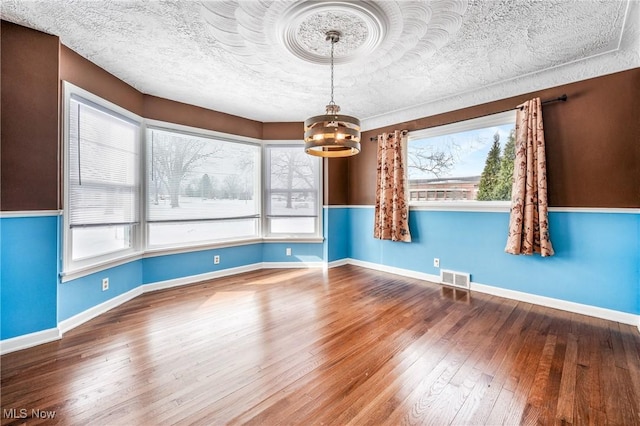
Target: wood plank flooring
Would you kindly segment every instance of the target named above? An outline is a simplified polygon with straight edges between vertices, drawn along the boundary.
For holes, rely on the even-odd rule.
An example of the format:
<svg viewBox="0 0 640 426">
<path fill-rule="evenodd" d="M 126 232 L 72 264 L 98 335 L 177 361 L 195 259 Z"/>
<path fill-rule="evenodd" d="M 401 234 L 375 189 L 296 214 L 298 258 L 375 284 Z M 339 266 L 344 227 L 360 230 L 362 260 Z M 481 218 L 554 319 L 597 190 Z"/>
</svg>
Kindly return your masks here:
<svg viewBox="0 0 640 426">
<path fill-rule="evenodd" d="M 163 424 L 348 425 L 383 424 L 482 425 L 555 424 L 572 425 L 640 425 L 640 334 L 635 327 L 486 295 L 444 288 L 438 285 L 352 266 L 344 266 L 326 271 L 315 269 L 263 270 L 147 294 L 134 299 L 65 334 L 61 340 L 1 357 L 2 424 L 137 425 Z M 54 419 L 41 419 L 48 413 L 55 413 Z"/>
</svg>

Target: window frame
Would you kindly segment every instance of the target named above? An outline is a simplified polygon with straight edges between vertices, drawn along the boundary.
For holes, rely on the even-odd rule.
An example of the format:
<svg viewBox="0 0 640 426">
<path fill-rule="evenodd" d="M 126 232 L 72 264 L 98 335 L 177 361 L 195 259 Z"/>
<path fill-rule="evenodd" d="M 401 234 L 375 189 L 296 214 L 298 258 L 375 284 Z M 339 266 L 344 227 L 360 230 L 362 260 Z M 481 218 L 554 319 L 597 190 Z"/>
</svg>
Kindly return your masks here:
<svg viewBox="0 0 640 426">
<path fill-rule="evenodd" d="M 62 244 L 62 275 L 64 280 L 68 280 L 82 271 L 93 270 L 103 265 L 127 261 L 142 254 L 142 235 L 143 211 L 142 200 L 143 192 L 141 174 L 144 158 L 142 147 L 144 124 L 143 118 L 123 108 L 66 81 L 63 81 L 63 104 L 62 108 L 63 118 L 62 134 L 63 144 L 63 168 L 62 179 L 63 185 Z M 120 117 L 138 124 L 136 139 L 138 154 L 137 174 L 138 198 L 137 208 L 139 220 L 137 224 L 119 225 L 130 229 L 130 244 L 128 248 L 114 250 L 97 255 L 89 256 L 73 260 L 73 232 L 70 221 L 70 152 L 71 135 L 70 118 L 72 97 L 84 99 L 91 106 L 111 115 Z"/>
<path fill-rule="evenodd" d="M 405 164 L 406 196 L 410 210 L 458 211 L 508 212 L 510 209 L 510 201 L 480 201 L 474 200 L 425 201 L 411 200 L 409 194 L 409 177 L 408 156 L 409 146 L 412 141 L 448 135 L 513 123 L 515 127 L 516 117 L 516 110 L 514 109 L 479 117 L 408 132 L 407 139 L 407 145 L 403 155 Z"/>
<path fill-rule="evenodd" d="M 304 154 L 304 142 L 301 140 L 269 140 L 263 142 L 262 160 L 263 164 L 262 188 L 263 198 L 262 238 L 266 241 L 286 241 L 309 242 L 318 242 L 323 241 L 323 209 L 323 177 L 324 163 L 320 157 L 309 156 L 313 161 L 317 161 L 318 165 L 315 178 L 317 182 L 317 199 L 315 212 L 316 216 L 314 233 L 274 233 L 270 231 L 269 220 L 266 209 L 269 207 L 269 200 L 266 199 L 272 194 L 267 186 L 270 181 L 270 168 L 267 163 L 269 159 L 267 154 L 267 150 L 273 147 L 298 147 Z"/>
<path fill-rule="evenodd" d="M 143 146 L 143 174 L 142 178 L 144 214 L 142 222 L 144 230 L 144 253 L 166 252 L 179 252 L 214 247 L 218 247 L 260 241 L 262 237 L 263 202 L 261 194 L 263 190 L 262 173 L 263 153 L 261 140 L 237 135 L 232 135 L 215 131 L 156 120 L 148 119 L 145 124 Z M 254 146 L 258 148 L 260 157 L 256 164 L 258 170 L 255 174 L 255 189 L 258 211 L 256 236 L 183 243 L 150 245 L 149 236 L 150 232 L 149 225 L 153 223 L 164 223 L 160 221 L 148 221 L 148 214 L 148 164 L 148 136 L 152 130 L 170 132 L 219 141 Z M 177 220 L 175 223 L 197 222 L 204 223 L 211 221 L 238 220 L 238 217 L 190 220 L 181 221 Z"/>
</svg>

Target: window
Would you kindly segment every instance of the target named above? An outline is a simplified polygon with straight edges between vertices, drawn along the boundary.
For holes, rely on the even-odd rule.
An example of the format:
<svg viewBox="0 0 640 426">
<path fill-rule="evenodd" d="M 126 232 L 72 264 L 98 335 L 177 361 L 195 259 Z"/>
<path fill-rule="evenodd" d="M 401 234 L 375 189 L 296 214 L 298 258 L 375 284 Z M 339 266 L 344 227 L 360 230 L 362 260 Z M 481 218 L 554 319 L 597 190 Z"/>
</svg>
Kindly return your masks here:
<svg viewBox="0 0 640 426">
<path fill-rule="evenodd" d="M 307 155 L 300 145 L 266 145 L 265 150 L 265 194 L 266 236 L 309 237 L 318 237 L 320 233 L 320 188 L 319 184 L 321 162 L 320 158 Z"/>
<path fill-rule="evenodd" d="M 65 200 L 65 270 L 102 260 L 107 260 L 136 249 L 140 216 L 139 208 L 140 144 L 140 126 L 135 117 L 110 104 L 67 84 L 65 88 L 66 125 L 65 130 L 66 161 Z"/>
<path fill-rule="evenodd" d="M 422 204 L 436 201 L 447 202 L 498 201 L 510 201 L 515 151 L 515 110 L 507 112 L 409 133 L 407 154 L 407 167 L 409 198 L 410 204 Z"/>
<path fill-rule="evenodd" d="M 147 246 L 154 247 L 189 245 L 260 237 L 260 146 L 256 145 L 163 129 L 148 129 L 146 138 L 147 174 Z"/>
</svg>

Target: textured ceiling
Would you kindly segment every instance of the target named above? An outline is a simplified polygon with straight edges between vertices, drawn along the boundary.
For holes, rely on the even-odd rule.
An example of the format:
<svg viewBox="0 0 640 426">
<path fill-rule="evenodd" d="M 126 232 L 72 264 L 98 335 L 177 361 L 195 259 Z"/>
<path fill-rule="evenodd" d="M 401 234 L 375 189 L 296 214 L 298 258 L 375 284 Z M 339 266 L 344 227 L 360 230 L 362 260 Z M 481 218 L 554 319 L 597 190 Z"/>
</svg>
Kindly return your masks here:
<svg viewBox="0 0 640 426">
<path fill-rule="evenodd" d="M 343 34 L 335 47 L 335 99 L 344 113 L 362 118 L 364 129 L 373 128 L 613 72 L 640 66 L 640 5 L 639 1 L 549 0 L 322 1 L 85 1 L 81 0 L 35 1 L 2 0 L 2 19 L 60 36 L 61 42 L 142 92 L 266 122 L 275 121 L 302 121 L 309 116 L 323 113 L 330 98 L 329 42 L 324 39 L 327 30 L 338 30 Z"/>
</svg>

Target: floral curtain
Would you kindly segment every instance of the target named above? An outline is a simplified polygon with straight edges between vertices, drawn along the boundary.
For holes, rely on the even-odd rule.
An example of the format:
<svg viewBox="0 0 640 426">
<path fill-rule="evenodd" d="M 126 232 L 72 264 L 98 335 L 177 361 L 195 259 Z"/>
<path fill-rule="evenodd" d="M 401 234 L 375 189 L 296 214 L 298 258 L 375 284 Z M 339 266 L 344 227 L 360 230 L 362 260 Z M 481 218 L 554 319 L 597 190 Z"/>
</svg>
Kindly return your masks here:
<svg viewBox="0 0 640 426">
<path fill-rule="evenodd" d="M 540 98 L 536 98 L 518 106 L 516 117 L 516 154 L 513 181 L 510 219 L 507 243 L 505 252 L 517 255 L 539 253 L 544 257 L 554 255 L 549 233 L 545 146 Z"/>
<path fill-rule="evenodd" d="M 410 242 L 411 238 L 408 223 L 408 205 L 406 200 L 404 162 L 404 156 L 403 151 L 406 147 L 407 137 L 406 132 L 396 131 L 392 133 L 384 133 L 378 136 L 377 165 L 377 180 L 374 229 L 374 238 L 396 241 Z"/>
</svg>

